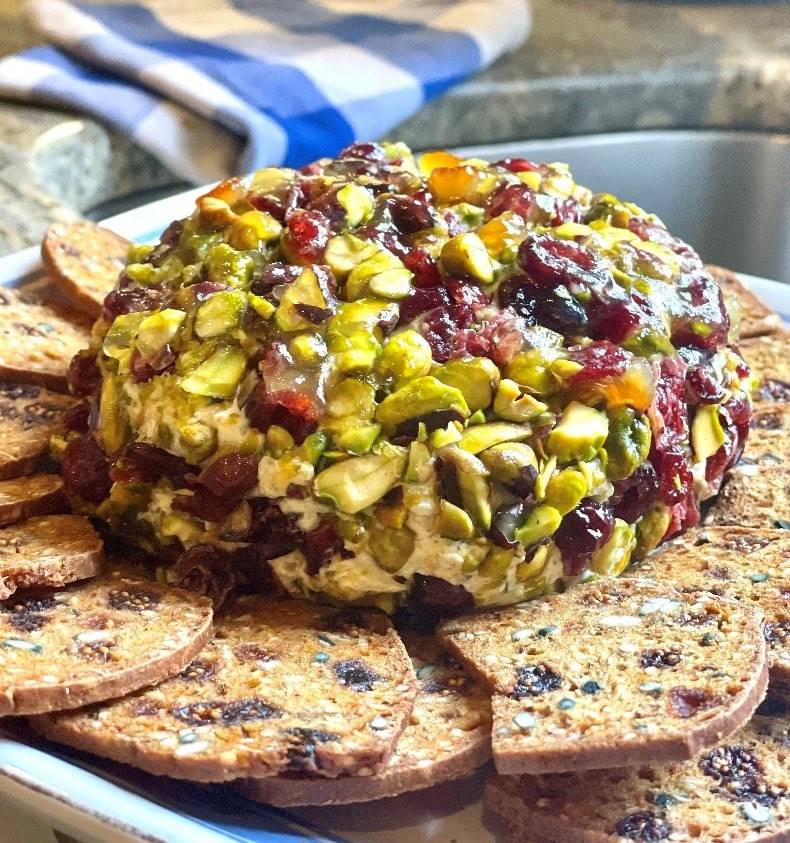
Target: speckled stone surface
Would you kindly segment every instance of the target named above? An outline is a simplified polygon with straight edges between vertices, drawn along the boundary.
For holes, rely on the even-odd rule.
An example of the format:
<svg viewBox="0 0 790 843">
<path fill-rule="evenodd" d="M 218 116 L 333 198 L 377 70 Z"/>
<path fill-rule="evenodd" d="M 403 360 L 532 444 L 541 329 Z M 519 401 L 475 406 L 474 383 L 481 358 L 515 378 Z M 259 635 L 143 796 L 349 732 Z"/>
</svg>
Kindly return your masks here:
<svg viewBox="0 0 790 843">
<path fill-rule="evenodd" d="M 524 139 L 636 129 L 715 127 L 790 132 L 790 3 L 720 5 L 619 0 L 532 0 L 534 24 L 528 43 L 481 74 L 432 103 L 390 133 L 417 148 L 482 144 Z M 147 153 L 88 118 L 0 102 L 0 255 L 36 242 L 49 221 L 80 212 L 85 213 L 110 200 L 137 194 L 129 203 L 145 201 L 140 191 L 164 191 L 177 180 Z M 13 52 L 36 43 L 36 37 L 21 17 L 22 0 L 0 0 L 0 53 Z"/>
</svg>

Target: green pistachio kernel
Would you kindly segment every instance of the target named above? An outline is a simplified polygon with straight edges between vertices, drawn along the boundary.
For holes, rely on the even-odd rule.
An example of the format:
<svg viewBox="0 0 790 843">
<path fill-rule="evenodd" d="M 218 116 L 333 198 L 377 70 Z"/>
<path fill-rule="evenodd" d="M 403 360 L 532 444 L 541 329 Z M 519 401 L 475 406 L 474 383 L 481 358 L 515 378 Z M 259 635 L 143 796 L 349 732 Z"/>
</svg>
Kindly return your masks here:
<svg viewBox="0 0 790 843">
<path fill-rule="evenodd" d="M 269 320 L 277 308 L 270 302 L 261 296 L 260 296 L 247 292 L 247 302 L 249 305 L 263 320 Z"/>
<path fill-rule="evenodd" d="M 556 358 L 556 354 L 553 350 L 543 349 L 532 349 L 517 354 L 507 367 L 506 372 L 507 377 L 511 379 L 532 393 L 539 395 L 552 395 L 558 391 L 561 384 L 559 379 L 550 369 L 551 362 Z"/>
<path fill-rule="evenodd" d="M 125 268 L 124 272 L 129 279 L 135 283 L 144 286 L 148 286 L 154 284 L 158 279 L 158 274 L 156 268 L 152 264 L 146 263 L 129 263 Z"/>
<path fill-rule="evenodd" d="M 590 563 L 591 570 L 603 576 L 618 576 L 625 570 L 628 565 L 637 542 L 636 537 L 636 531 L 633 525 L 628 524 L 620 519 L 615 519 L 612 533 L 608 541 L 594 554 Z"/>
<path fill-rule="evenodd" d="M 412 441 L 409 446 L 408 462 L 404 478 L 408 482 L 424 482 L 429 476 L 431 469 L 431 453 L 428 447 L 424 443 L 417 441 Z"/>
<path fill-rule="evenodd" d="M 390 337 L 383 347 L 382 354 L 377 364 L 377 372 L 385 378 L 390 377 L 397 381 L 426 375 L 430 372 L 432 361 L 432 354 L 430 346 L 423 336 L 417 332 L 409 329 L 400 332 Z"/>
<path fill-rule="evenodd" d="M 546 503 L 558 510 L 563 516 L 575 508 L 587 494 L 589 490 L 585 476 L 578 469 L 566 468 L 552 475 L 547 483 L 545 499 Z"/>
<path fill-rule="evenodd" d="M 462 394 L 470 411 L 484 410 L 490 406 L 500 377 L 499 369 L 491 360 L 485 357 L 472 357 L 453 360 L 435 368 L 433 372 L 434 377 L 459 390 Z"/>
<path fill-rule="evenodd" d="M 492 446 L 478 455 L 480 459 L 490 473 L 491 477 L 508 488 L 516 486 L 522 479 L 526 471 L 533 469 L 537 472 L 538 462 L 534 450 L 530 445 L 522 442 L 507 442 Z"/>
<path fill-rule="evenodd" d="M 295 442 L 291 434 L 284 428 L 275 424 L 271 424 L 266 432 L 266 446 L 275 456 L 279 456 L 295 447 Z"/>
<path fill-rule="evenodd" d="M 415 545 L 415 534 L 407 527 L 397 529 L 375 525 L 369 532 L 368 541 L 368 548 L 379 566 L 389 573 L 397 572 L 406 562 L 413 552 Z"/>
<path fill-rule="evenodd" d="M 321 456 L 328 446 L 328 438 L 325 433 L 319 431 L 308 435 L 300 447 L 300 450 L 306 460 L 314 466 L 317 464 Z"/>
<path fill-rule="evenodd" d="M 470 412 L 462 393 L 457 389 L 446 384 L 432 376 L 423 376 L 409 382 L 385 398 L 376 411 L 376 420 L 388 427 L 394 427 L 410 419 L 420 417 L 439 410 L 453 410 L 464 418 L 469 416 Z"/>
<path fill-rule="evenodd" d="M 99 437 L 107 453 L 112 454 L 120 450 L 129 438 L 131 431 L 121 398 L 122 392 L 121 382 L 119 376 L 105 371 L 101 391 L 99 403 L 98 430 Z"/>
<path fill-rule="evenodd" d="M 494 266 L 484 243 L 478 235 L 472 232 L 464 232 L 448 240 L 443 247 L 440 256 L 440 263 L 447 275 L 466 277 L 484 284 L 491 284 L 494 279 Z"/>
<path fill-rule="evenodd" d="M 469 427 L 464 431 L 459 442 L 459 447 L 473 454 L 477 454 L 485 451 L 500 443 L 521 441 L 529 437 L 532 429 L 528 426 L 494 421 Z"/>
<path fill-rule="evenodd" d="M 245 372 L 247 364 L 247 357 L 241 348 L 229 346 L 223 346 L 213 353 L 190 374 L 182 378 L 179 383 L 182 389 L 193 394 L 223 399 L 232 397 Z"/>
<path fill-rule="evenodd" d="M 465 510 L 445 500 L 439 500 L 439 512 L 436 522 L 436 528 L 441 536 L 455 540 L 468 540 L 474 536 L 474 525 L 471 518 Z"/>
<path fill-rule="evenodd" d="M 210 281 L 244 289 L 248 287 L 251 280 L 254 264 L 252 258 L 247 254 L 237 251 L 227 244 L 220 243 L 211 247 L 206 260 L 206 264 Z"/>
<path fill-rule="evenodd" d="M 546 450 L 563 462 L 578 460 L 584 461 L 592 459 L 603 445 L 607 438 L 609 430 L 609 422 L 605 413 L 573 400 L 566 407 L 559 421 L 549 434 L 546 441 Z"/>
<path fill-rule="evenodd" d="M 353 334 L 345 335 L 336 334 L 328 336 L 329 342 L 328 348 L 335 356 L 335 364 L 339 374 L 362 374 L 372 371 L 381 352 L 381 345 L 373 336 L 363 329 Z"/>
<path fill-rule="evenodd" d="M 324 255 L 325 262 L 329 266 L 336 278 L 342 281 L 359 264 L 365 261 L 378 252 L 379 248 L 376 244 L 357 237 L 349 233 L 344 233 L 331 238 L 327 244 Z"/>
<path fill-rule="evenodd" d="M 726 440 L 726 435 L 720 419 L 718 405 L 701 405 L 697 410 L 691 428 L 691 442 L 695 457 L 697 461 L 704 461 L 717 452 Z"/>
<path fill-rule="evenodd" d="M 373 417 L 375 410 L 375 390 L 373 386 L 363 381 L 352 378 L 347 378 L 338 382 L 328 391 L 326 408 L 328 415 L 336 417 L 356 417 L 365 421 L 370 421 Z"/>
<path fill-rule="evenodd" d="M 621 480 L 630 476 L 647 458 L 651 442 L 651 428 L 647 416 L 638 414 L 632 408 L 624 406 L 609 412 L 609 432 L 604 446 L 607 456 L 606 473 L 610 480 Z"/>
<path fill-rule="evenodd" d="M 218 336 L 231 331 L 239 326 L 246 307 L 247 296 L 241 290 L 220 291 L 213 295 L 198 308 L 195 318 L 194 329 L 195 334 L 202 339 Z"/>
<path fill-rule="evenodd" d="M 324 419 L 324 428 L 330 433 L 334 447 L 359 455 L 369 452 L 378 438 L 382 428 L 380 424 L 361 422 L 358 417 L 350 416 L 344 418 Z"/>
<path fill-rule="evenodd" d="M 456 483 L 463 508 L 470 516 L 475 525 L 486 531 L 490 527 L 492 515 L 490 501 L 490 490 L 488 478 L 488 471 L 483 463 L 473 455 L 455 445 L 448 445 L 437 451 L 437 458 L 445 465 L 454 469 Z"/>
<path fill-rule="evenodd" d="M 267 167 L 257 170 L 253 175 L 250 182 L 250 190 L 254 193 L 270 193 L 293 182 L 296 176 L 296 172 L 292 169 L 288 168 Z"/>
<path fill-rule="evenodd" d="M 509 378 L 501 379 L 498 386 L 493 406 L 494 413 L 499 417 L 509 421 L 518 422 L 528 421 L 537 417 L 549 409 L 546 404 L 538 400 L 528 393 L 523 394 L 518 384 Z"/>
<path fill-rule="evenodd" d="M 261 245 L 277 240 L 282 235 L 282 226 L 271 214 L 255 210 L 250 210 L 237 217 L 232 224 L 228 236 L 229 243 L 235 248 L 241 250 L 251 250 L 258 249 Z"/>
<path fill-rule="evenodd" d="M 439 428 L 431 432 L 428 437 L 428 441 L 431 448 L 435 450 L 450 444 L 458 443 L 462 437 L 463 427 L 457 422 L 451 422 L 444 428 Z"/>
<path fill-rule="evenodd" d="M 289 345 L 289 349 L 296 362 L 309 366 L 318 366 L 327 356 L 327 348 L 323 338 L 319 333 L 312 333 L 310 334 L 300 334 L 293 338 Z"/>
<path fill-rule="evenodd" d="M 649 552 L 657 546 L 667 531 L 671 518 L 668 508 L 662 504 L 657 504 L 640 518 L 636 525 L 636 547 L 633 554 L 635 559 L 640 560 L 645 558 Z"/>
<path fill-rule="evenodd" d="M 348 514 L 355 514 L 377 502 L 394 486 L 401 480 L 407 461 L 407 453 L 404 448 L 385 443 L 378 452 L 350 458 L 334 464 L 319 473 L 314 480 L 314 490 L 317 497 L 331 501 L 339 510 Z"/>
<path fill-rule="evenodd" d="M 525 523 L 515 531 L 515 539 L 525 546 L 530 546 L 550 536 L 559 528 L 562 518 L 561 514 L 552 506 L 541 504 L 533 509 L 529 514 Z"/>
<path fill-rule="evenodd" d="M 308 330 L 314 327 L 313 322 L 302 315 L 298 309 L 298 305 L 304 305 L 326 312 L 328 317 L 333 303 L 328 287 L 328 280 L 326 270 L 305 267 L 296 279 L 287 286 L 282 296 L 274 317 L 279 328 L 284 331 L 293 331 Z"/>
<path fill-rule="evenodd" d="M 398 300 L 405 297 L 411 289 L 411 279 L 413 275 L 395 255 L 385 249 L 380 249 L 367 259 L 359 263 L 351 270 L 346 281 L 345 296 L 347 300 L 358 300 L 369 292 L 386 299 Z"/>
<path fill-rule="evenodd" d="M 512 551 L 504 548 L 493 546 L 489 550 L 485 558 L 478 568 L 478 574 L 483 577 L 494 579 L 503 579 L 506 575 L 514 560 L 514 555 Z"/>
<path fill-rule="evenodd" d="M 149 316 L 151 312 L 139 312 L 117 316 L 113 322 L 104 338 L 102 348 L 104 354 L 108 357 L 118 360 L 128 355 L 128 351 L 134 343 L 141 323 Z"/>
<path fill-rule="evenodd" d="M 370 191 L 361 185 L 351 182 L 341 188 L 337 193 L 337 200 L 346 212 L 346 224 L 350 227 L 355 227 L 367 221 L 373 213 L 374 205 L 373 197 Z"/>
</svg>

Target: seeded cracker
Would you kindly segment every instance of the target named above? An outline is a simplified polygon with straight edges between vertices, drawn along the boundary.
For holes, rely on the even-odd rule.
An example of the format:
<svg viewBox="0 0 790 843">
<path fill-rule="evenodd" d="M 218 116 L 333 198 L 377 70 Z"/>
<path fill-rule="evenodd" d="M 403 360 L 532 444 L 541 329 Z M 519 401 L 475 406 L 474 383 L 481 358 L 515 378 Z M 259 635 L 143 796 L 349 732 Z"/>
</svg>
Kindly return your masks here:
<svg viewBox="0 0 790 843">
<path fill-rule="evenodd" d="M 730 473 L 715 503 L 706 516 L 705 524 L 750 527 L 764 529 L 781 526 L 790 522 L 790 465 L 765 466 L 761 465 L 741 465 Z"/>
<path fill-rule="evenodd" d="M 54 474 L 39 474 L 0 482 L 0 528 L 36 515 L 43 515 L 61 511 L 67 507 L 61 478 Z"/>
<path fill-rule="evenodd" d="M 41 466 L 45 459 L 49 446 L 50 437 L 58 428 L 63 413 L 75 404 L 73 397 L 51 392 L 37 385 L 0 383 L 0 481 L 32 472 Z"/>
<path fill-rule="evenodd" d="M 703 593 L 685 595 L 650 580 L 607 579 L 496 612 L 447 621 L 439 630 L 440 638 L 494 690 L 493 755 L 499 774 L 555 772 L 688 758 L 744 724 L 764 696 L 767 683 L 766 646 L 759 613 L 735 601 Z M 713 636 L 717 647 L 708 646 Z"/>
<path fill-rule="evenodd" d="M 88 345 L 89 332 L 59 317 L 52 309 L 40 304 L 25 303 L 14 291 L 0 288 L 0 378 L 17 382 L 38 384 L 62 392 L 66 391 L 66 375 L 69 363 L 76 352 Z"/>
<path fill-rule="evenodd" d="M 0 530 L 0 599 L 6 599 L 18 589 L 37 587 L 60 587 L 67 583 L 97 575 L 103 559 L 103 542 L 86 517 L 73 515 L 53 515 L 29 519 L 19 524 Z"/>
<path fill-rule="evenodd" d="M 226 781 L 245 776 L 267 776 L 289 771 L 317 773 L 326 776 L 345 774 L 371 775 L 385 764 L 410 714 L 416 692 L 414 675 L 409 657 L 386 616 L 373 610 L 341 610 L 299 601 L 277 601 L 260 597 L 242 597 L 217 621 L 215 640 L 182 674 L 159 687 L 83 711 L 36 720 L 36 727 L 51 739 L 134 765 L 153 773 L 204 781 Z"/>
<path fill-rule="evenodd" d="M 345 776 L 332 779 L 295 774 L 243 781 L 239 786 L 247 796 L 262 802 L 283 807 L 311 805 L 347 804 L 389 797 L 470 775 L 490 758 L 490 735 L 491 715 L 490 694 L 482 689 L 458 664 L 447 657 L 432 639 L 412 636 L 405 641 L 414 665 L 418 682 L 418 690 L 412 715 L 385 767 L 375 776 Z"/>
<path fill-rule="evenodd" d="M 47 231 L 44 237 L 41 250 L 43 262 L 63 296 L 95 318 L 99 316 L 104 298 L 113 289 L 124 266 L 130 245 L 129 241 L 113 232 L 86 220 L 77 220 L 67 223 L 54 223 Z"/>
<path fill-rule="evenodd" d="M 771 683 L 790 684 L 790 530 L 758 530 L 735 527 L 707 527 L 666 544 L 634 569 L 633 575 L 650 577 L 682 590 L 703 590 L 737 599 L 757 607 L 767 617 L 764 631 L 769 647 L 769 665 Z M 714 638 L 710 646 L 718 646 Z"/>
<path fill-rule="evenodd" d="M 76 707 L 115 697 L 174 675 L 191 661 L 210 637 L 212 612 L 209 599 L 184 591 L 170 588 L 116 571 L 105 576 L 59 590 L 41 591 L 12 599 L 0 607 L 0 714 L 34 714 Z"/>
<path fill-rule="evenodd" d="M 787 352 L 790 348 L 790 331 L 784 329 L 773 335 L 746 339 L 739 343 L 739 348 L 759 383 L 754 395 L 756 401 L 769 401 L 790 402 L 790 356 Z"/>
<path fill-rule="evenodd" d="M 684 763 L 571 774 L 514 778 L 498 776 L 488 782 L 484 800 L 494 825 L 503 831 L 501 843 L 516 843 L 544 837 L 558 843 L 603 843 L 615 840 L 661 841 L 672 840 L 705 843 L 778 843 L 790 839 L 790 765 L 786 762 L 790 745 L 790 717 L 758 717 L 725 742 Z"/>
<path fill-rule="evenodd" d="M 750 289 L 744 284 L 735 273 L 725 268 L 708 264 L 707 269 L 718 283 L 724 295 L 733 297 L 737 300 L 740 311 L 740 337 L 746 338 L 768 334 L 778 331 L 782 325 L 781 317 L 767 305 Z"/>
</svg>

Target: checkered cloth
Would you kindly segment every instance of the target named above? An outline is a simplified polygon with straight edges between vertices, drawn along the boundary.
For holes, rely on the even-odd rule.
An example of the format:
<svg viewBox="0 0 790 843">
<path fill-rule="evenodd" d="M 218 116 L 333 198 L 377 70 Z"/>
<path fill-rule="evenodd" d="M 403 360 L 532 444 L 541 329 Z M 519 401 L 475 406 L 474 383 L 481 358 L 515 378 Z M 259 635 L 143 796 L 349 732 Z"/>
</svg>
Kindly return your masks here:
<svg viewBox="0 0 790 843">
<path fill-rule="evenodd" d="M 54 46 L 38 47 L 0 61 L 0 96 L 77 109 L 101 119 L 134 139 L 185 178 L 201 183 L 270 164 L 302 165 L 317 157 L 333 154 L 353 140 L 379 137 L 428 101 L 522 42 L 529 28 L 527 0 L 256 0 L 146 0 L 104 3 L 32 0 L 27 9 L 35 26 Z"/>
</svg>

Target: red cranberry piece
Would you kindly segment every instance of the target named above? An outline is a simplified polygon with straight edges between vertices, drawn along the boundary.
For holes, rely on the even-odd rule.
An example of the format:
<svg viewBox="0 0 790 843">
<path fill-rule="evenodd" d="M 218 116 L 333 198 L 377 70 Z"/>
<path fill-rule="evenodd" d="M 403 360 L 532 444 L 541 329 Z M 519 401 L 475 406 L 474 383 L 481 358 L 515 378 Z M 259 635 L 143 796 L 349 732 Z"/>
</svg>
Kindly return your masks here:
<svg viewBox="0 0 790 843">
<path fill-rule="evenodd" d="M 63 415 L 62 420 L 63 431 L 83 434 L 88 432 L 90 424 L 90 418 L 91 408 L 90 404 L 87 400 L 83 400 L 67 410 Z"/>
<path fill-rule="evenodd" d="M 588 288 L 593 282 L 602 281 L 603 269 L 598 259 L 590 249 L 573 241 L 559 239 L 546 234 L 527 238 L 518 249 L 518 263 L 537 286 L 553 288 L 559 285 L 568 286 L 574 283 Z"/>
<path fill-rule="evenodd" d="M 298 444 L 302 443 L 305 437 L 314 431 L 318 427 L 319 415 L 318 410 L 313 400 L 308 396 L 295 390 L 281 390 L 269 393 L 263 380 L 256 385 L 245 406 L 245 412 L 252 426 L 262 431 L 266 431 L 270 425 L 275 424 L 287 430 Z"/>
<path fill-rule="evenodd" d="M 604 302 L 594 299 L 589 308 L 590 320 L 590 335 L 595 339 L 609 340 L 614 343 L 621 343 L 634 334 L 644 319 L 644 315 L 633 302 L 618 301 L 610 302 Z"/>
<path fill-rule="evenodd" d="M 598 341 L 586 346 L 570 349 L 570 359 L 580 364 L 583 368 L 568 379 L 571 384 L 592 380 L 598 381 L 608 378 L 615 378 L 621 375 L 626 371 L 630 357 L 628 353 L 618 346 L 606 341 Z"/>
<path fill-rule="evenodd" d="M 270 295 L 274 287 L 291 283 L 300 275 L 302 268 L 294 265 L 280 262 L 275 262 L 256 268 L 251 283 L 250 289 L 255 295 L 264 296 Z"/>
<path fill-rule="evenodd" d="M 687 455 L 681 449 L 679 445 L 673 444 L 666 447 L 657 448 L 651 459 L 659 475 L 660 484 L 659 497 L 667 505 L 678 504 L 686 498 L 693 484 L 693 479 Z"/>
<path fill-rule="evenodd" d="M 404 195 L 386 196 L 379 200 L 374 220 L 383 222 L 390 221 L 401 235 L 410 235 L 433 227 L 438 219 L 438 215 L 431 204 L 430 196 L 424 191 L 420 191 L 410 196 Z"/>
<path fill-rule="evenodd" d="M 552 290 L 543 292 L 538 295 L 535 302 L 535 317 L 537 324 L 547 327 L 566 336 L 578 336 L 586 334 L 588 329 L 588 323 L 586 311 L 582 304 L 571 295 L 566 288 L 558 286 Z"/>
<path fill-rule="evenodd" d="M 171 346 L 166 344 L 153 361 L 148 361 L 137 349 L 133 352 L 130 364 L 131 376 L 133 381 L 137 383 L 147 382 L 156 376 L 166 374 L 172 371 L 176 360 L 176 355 Z"/>
<path fill-rule="evenodd" d="M 709 366 L 701 365 L 696 365 L 689 368 L 686 374 L 686 394 L 690 404 L 715 404 L 720 403 L 725 393 L 723 386 L 716 379 L 715 374 Z"/>
<path fill-rule="evenodd" d="M 213 494 L 237 501 L 258 484 L 258 464 L 255 456 L 238 452 L 230 452 L 215 459 L 202 470 L 199 476 L 199 482 Z"/>
<path fill-rule="evenodd" d="M 583 217 L 583 212 L 581 207 L 577 201 L 571 198 L 561 200 L 556 200 L 554 210 L 549 221 L 551 226 L 558 226 L 566 222 L 580 222 Z"/>
<path fill-rule="evenodd" d="M 527 326 L 526 322 L 512 310 L 508 308 L 499 312 L 485 327 L 478 338 L 483 341 L 480 347 L 486 349 L 485 353 L 500 367 L 507 366 L 523 348 Z M 475 347 L 475 336 L 468 345 Z"/>
<path fill-rule="evenodd" d="M 517 184 L 505 184 L 495 189 L 486 201 L 486 214 L 488 218 L 496 217 L 508 211 L 516 213 L 528 222 L 536 222 L 541 215 L 535 191 L 525 185 Z"/>
<path fill-rule="evenodd" d="M 443 287 L 433 287 L 421 289 L 412 289 L 405 299 L 400 302 L 400 322 L 410 322 L 420 315 L 438 308 L 447 308 L 450 304 L 450 297 L 448 291 Z"/>
<path fill-rule="evenodd" d="M 286 229 L 281 242 L 284 253 L 294 262 L 303 265 L 322 263 L 325 248 L 331 234 L 329 222 L 325 216 L 317 211 L 297 210 L 289 216 Z"/>
<path fill-rule="evenodd" d="M 164 296 L 163 292 L 154 288 L 131 287 L 124 289 L 113 290 L 104 299 L 102 315 L 105 320 L 112 322 L 117 316 L 131 313 L 157 309 L 161 306 Z"/>
<path fill-rule="evenodd" d="M 416 248 L 403 258 L 403 262 L 407 269 L 414 273 L 413 286 L 419 288 L 427 288 L 439 286 L 442 282 L 442 277 L 436 260 L 424 248 Z"/>
<path fill-rule="evenodd" d="M 707 273 L 701 273 L 691 277 L 685 276 L 675 285 L 675 293 L 684 305 L 683 313 L 675 317 L 672 327 L 673 341 L 676 346 L 687 345 L 704 349 L 710 349 L 723 345 L 727 339 L 730 323 L 720 288 Z"/>
<path fill-rule="evenodd" d="M 525 276 L 513 276 L 502 283 L 499 287 L 497 293 L 497 300 L 501 308 L 510 307 L 530 325 L 535 325 L 536 297 L 536 291 L 534 287 Z"/>
<path fill-rule="evenodd" d="M 319 526 L 303 534 L 299 546 L 307 562 L 307 573 L 311 576 L 318 574 L 321 568 L 330 561 L 333 555 L 339 552 L 343 545 L 342 539 L 338 534 L 332 520 L 326 517 L 321 519 Z"/>
<path fill-rule="evenodd" d="M 615 488 L 610 502 L 613 507 L 613 515 L 628 523 L 633 523 L 640 517 L 645 514 L 658 499 L 659 495 L 659 481 L 657 473 L 650 463 L 644 463 L 629 477 L 614 484 Z"/>
<path fill-rule="evenodd" d="M 465 306 L 471 308 L 475 312 L 491 303 L 488 297 L 479 287 L 454 279 L 449 279 L 446 283 L 446 287 L 450 295 L 451 301 L 457 305 Z"/>
<path fill-rule="evenodd" d="M 495 162 L 494 166 L 502 168 L 515 173 L 530 171 L 540 171 L 540 166 L 524 158 L 512 158 L 508 157 Z"/>
<path fill-rule="evenodd" d="M 112 465 L 111 476 L 115 482 L 130 482 L 153 483 L 163 477 L 169 478 L 176 487 L 183 486 L 186 474 L 193 468 L 185 460 L 162 449 L 146 443 L 132 443 L 127 445 Z"/>
<path fill-rule="evenodd" d="M 584 498 L 578 507 L 566 515 L 553 537 L 555 543 L 562 554 L 565 575 L 572 576 L 580 574 L 590 561 L 594 553 L 604 545 L 610 537 L 614 526 L 614 518 L 610 507 L 591 498 Z"/>
<path fill-rule="evenodd" d="M 78 497 L 90 503 L 99 504 L 108 497 L 112 484 L 109 459 L 94 437 L 86 434 L 69 442 L 64 451 L 61 467 L 65 490 L 70 495 Z"/>
<path fill-rule="evenodd" d="M 387 161 L 387 156 L 385 150 L 381 145 L 371 142 L 355 142 L 341 150 L 337 157 L 341 159 L 360 159 L 372 161 Z"/>
<path fill-rule="evenodd" d="M 402 259 L 409 253 L 410 249 L 399 238 L 399 233 L 394 227 L 391 222 L 381 222 L 377 224 L 371 223 L 355 230 L 354 234 L 362 239 L 374 242 L 391 252 Z"/>
<path fill-rule="evenodd" d="M 67 379 L 70 393 L 78 397 L 87 397 L 93 395 L 99 388 L 101 381 L 101 376 L 95 354 L 85 349 L 78 352 L 71 360 L 67 374 Z"/>
<path fill-rule="evenodd" d="M 195 302 L 200 303 L 205 301 L 214 294 L 218 292 L 224 291 L 229 289 L 228 285 L 222 284 L 217 282 L 203 281 L 193 285 L 189 288 L 193 294 Z"/>
<path fill-rule="evenodd" d="M 278 188 L 266 194 L 253 194 L 249 199 L 250 203 L 255 209 L 268 213 L 282 223 L 291 212 L 304 204 L 305 196 L 299 185 L 295 184 Z"/>
<path fill-rule="evenodd" d="M 220 522 L 225 520 L 237 505 L 237 501 L 229 498 L 213 494 L 205 487 L 198 485 L 191 490 L 191 494 L 182 493 L 174 495 L 172 505 L 173 510 L 186 513 L 202 520 L 214 522 Z"/>
</svg>

